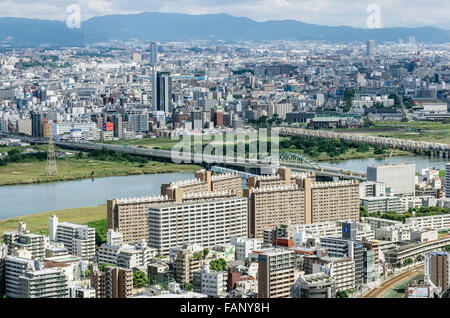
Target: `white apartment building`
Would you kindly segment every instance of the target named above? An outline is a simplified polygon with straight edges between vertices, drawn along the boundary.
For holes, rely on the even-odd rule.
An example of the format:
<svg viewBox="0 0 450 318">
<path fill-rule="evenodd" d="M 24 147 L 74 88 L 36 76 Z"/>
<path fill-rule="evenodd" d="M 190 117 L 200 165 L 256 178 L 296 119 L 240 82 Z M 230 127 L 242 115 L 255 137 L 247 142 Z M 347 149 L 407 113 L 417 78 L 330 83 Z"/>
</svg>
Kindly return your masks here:
<svg viewBox="0 0 450 318">
<path fill-rule="evenodd" d="M 349 258 L 323 258 L 330 261 L 327 265 L 323 266 L 321 270 L 327 274 L 335 280 L 335 285 L 336 291 L 347 291 L 355 289 L 355 263 L 353 259 Z"/>
<path fill-rule="evenodd" d="M 381 197 L 386 195 L 386 186 L 384 183 L 371 181 L 360 182 L 360 197 Z"/>
<path fill-rule="evenodd" d="M 405 219 L 405 224 L 410 225 L 416 228 L 421 229 L 434 229 L 439 230 L 450 229 L 450 214 L 443 214 L 439 215 L 427 216 L 421 217 L 417 217 L 409 218 Z"/>
<path fill-rule="evenodd" d="M 380 196 L 376 197 L 360 197 L 360 204 L 366 208 L 369 213 L 374 213 L 379 212 L 384 213 L 388 211 L 396 211 L 399 213 L 403 213 L 407 211 L 407 203 L 399 197 L 393 196 Z"/>
<path fill-rule="evenodd" d="M 262 240 L 260 239 L 253 238 L 237 237 L 233 237 L 232 239 L 232 243 L 235 247 L 235 259 L 245 261 L 249 256 L 252 251 L 261 249 Z"/>
<path fill-rule="evenodd" d="M 135 268 L 146 269 L 151 259 L 157 255 L 157 250 L 148 246 L 144 239 L 137 245 L 123 244 L 114 233 L 119 233 L 110 229 L 108 233 L 107 243 L 100 246 L 97 253 L 97 260 L 99 264 L 103 263 L 112 264 L 118 267 L 130 269 Z"/>
<path fill-rule="evenodd" d="M 69 294 L 68 283 L 66 275 L 61 269 L 46 268 L 35 271 L 27 271 L 19 277 L 19 282 L 20 298 L 67 298 Z"/>
<path fill-rule="evenodd" d="M 179 203 L 157 204 L 149 207 L 149 243 L 150 247 L 156 248 L 161 255 L 168 255 L 170 248 L 180 246 L 184 243 L 197 243 L 207 248 L 211 248 L 218 244 L 229 243 L 234 236 L 247 236 L 247 198 L 242 198 L 234 197 L 225 199 L 207 200 Z"/>
<path fill-rule="evenodd" d="M 225 293 L 226 289 L 226 285 L 227 273 L 220 271 L 214 271 L 209 269 L 209 265 L 205 265 L 201 270 L 193 273 L 193 283 L 194 287 L 193 288 L 194 292 L 202 293 L 211 297 L 220 297 Z"/>
<path fill-rule="evenodd" d="M 95 229 L 87 226 L 66 222 L 59 223 L 57 217 L 54 215 L 50 217 L 50 227 L 49 236 L 51 241 L 61 242 L 68 250 L 70 254 L 86 258 L 93 258 L 95 255 Z"/>
<path fill-rule="evenodd" d="M 5 284 L 6 296 L 9 298 L 21 298 L 19 282 L 19 277 L 29 270 L 34 270 L 39 267 L 37 262 L 31 259 L 12 255 L 7 255 L 5 261 Z"/>
</svg>

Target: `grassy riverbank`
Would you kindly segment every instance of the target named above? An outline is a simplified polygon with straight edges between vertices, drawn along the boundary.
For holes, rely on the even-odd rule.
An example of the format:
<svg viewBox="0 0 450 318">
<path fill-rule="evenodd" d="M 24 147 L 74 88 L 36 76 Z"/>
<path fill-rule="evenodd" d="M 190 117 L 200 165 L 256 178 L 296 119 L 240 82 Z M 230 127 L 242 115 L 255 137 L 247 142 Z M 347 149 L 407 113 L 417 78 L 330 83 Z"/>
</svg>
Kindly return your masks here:
<svg viewBox="0 0 450 318">
<path fill-rule="evenodd" d="M 150 174 L 176 172 L 195 171 L 201 167 L 194 165 L 177 165 L 177 164 L 152 161 L 146 163 L 142 163 L 121 161 L 104 161 L 86 158 L 84 159 L 66 158 L 62 160 L 57 160 L 58 176 L 45 176 L 46 161 L 36 162 L 10 163 L 6 166 L 0 168 L 0 185 L 27 184 L 84 179 L 93 177 L 95 178 L 111 176 L 119 176 L 143 174 Z"/>
<path fill-rule="evenodd" d="M 49 222 L 49 218 L 52 214 L 58 216 L 60 222 L 71 222 L 79 224 L 85 224 L 106 219 L 106 204 L 94 207 L 86 207 L 66 209 L 27 215 L 4 220 L 0 220 L 0 234 L 3 238 L 3 232 L 6 231 L 16 230 L 19 221 L 26 223 L 28 230 L 33 233 L 37 233 L 48 234 Z"/>
</svg>

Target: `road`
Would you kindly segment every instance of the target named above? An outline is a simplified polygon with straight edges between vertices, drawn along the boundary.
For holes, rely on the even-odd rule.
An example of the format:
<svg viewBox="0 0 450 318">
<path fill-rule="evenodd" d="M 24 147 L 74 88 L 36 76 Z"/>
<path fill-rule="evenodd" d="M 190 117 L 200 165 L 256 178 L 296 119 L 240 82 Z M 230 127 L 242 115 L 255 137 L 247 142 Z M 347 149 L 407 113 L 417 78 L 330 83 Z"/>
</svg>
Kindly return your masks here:
<svg viewBox="0 0 450 318">
<path fill-rule="evenodd" d="M 383 282 L 379 287 L 375 288 L 374 288 L 362 297 L 363 298 L 378 298 L 380 297 L 392 288 L 397 284 L 404 280 L 406 280 L 414 276 L 422 271 L 423 271 L 423 264 L 420 264 L 404 272 Z"/>
</svg>

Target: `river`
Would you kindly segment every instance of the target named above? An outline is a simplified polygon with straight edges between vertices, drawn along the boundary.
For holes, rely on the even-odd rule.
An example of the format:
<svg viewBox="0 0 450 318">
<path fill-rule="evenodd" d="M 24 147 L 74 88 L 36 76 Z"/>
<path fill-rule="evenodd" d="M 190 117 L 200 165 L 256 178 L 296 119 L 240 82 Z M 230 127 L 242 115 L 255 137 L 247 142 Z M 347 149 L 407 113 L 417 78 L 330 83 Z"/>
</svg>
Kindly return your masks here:
<svg viewBox="0 0 450 318">
<path fill-rule="evenodd" d="M 55 210 L 79 207 L 94 206 L 101 204 L 106 204 L 106 199 L 117 198 L 123 198 L 152 195 L 160 195 L 161 184 L 164 183 L 192 178 L 194 173 L 188 172 L 186 173 L 174 173 L 152 174 L 101 178 L 59 182 L 45 183 L 24 185 L 4 186 L 0 187 L 0 220 L 25 215 Z"/>
<path fill-rule="evenodd" d="M 174 173 L 139 175 L 99 178 L 93 179 L 24 185 L 6 186 L 0 186 L 0 220 L 29 214 L 77 207 L 96 206 L 100 204 L 106 204 L 106 200 L 112 198 L 121 198 L 160 194 L 160 187 L 162 183 L 192 178 L 194 173 L 189 172 L 185 173 Z M 419 156 L 400 156 L 391 158 L 391 163 L 415 163 L 417 172 L 424 168 L 433 167 L 444 170 L 447 159 Z M 365 171 L 368 164 L 382 164 L 386 162 L 386 158 L 382 159 L 366 158 L 368 159 L 355 159 L 339 161 L 319 162 L 323 165 L 355 170 Z"/>
</svg>

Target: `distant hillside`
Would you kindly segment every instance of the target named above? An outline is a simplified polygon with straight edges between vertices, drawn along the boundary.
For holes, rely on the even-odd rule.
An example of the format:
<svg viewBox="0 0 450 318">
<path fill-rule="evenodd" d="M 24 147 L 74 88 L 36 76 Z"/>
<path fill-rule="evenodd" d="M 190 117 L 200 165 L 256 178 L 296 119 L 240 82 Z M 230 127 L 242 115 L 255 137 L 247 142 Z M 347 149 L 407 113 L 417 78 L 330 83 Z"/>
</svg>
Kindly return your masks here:
<svg viewBox="0 0 450 318">
<path fill-rule="evenodd" d="M 0 45 L 8 44 L 14 46 L 37 46 L 41 45 L 70 46 L 76 46 L 94 42 L 114 40 L 126 40 L 134 38 L 141 40 L 170 41 L 179 41 L 192 39 L 233 41 L 240 40 L 315 40 L 331 42 L 365 41 L 373 38 L 376 42 L 397 41 L 401 38 L 406 42 L 410 36 L 415 36 L 417 41 L 439 43 L 450 42 L 450 31 L 432 27 L 402 28 L 365 29 L 342 26 L 335 27 L 310 24 L 292 20 L 258 22 L 248 18 L 236 17 L 225 14 L 215 14 L 193 15 L 170 13 L 146 13 L 127 15 L 110 15 L 92 18 L 81 23 L 81 29 L 68 29 L 65 22 L 19 18 L 0 18 Z"/>
</svg>

